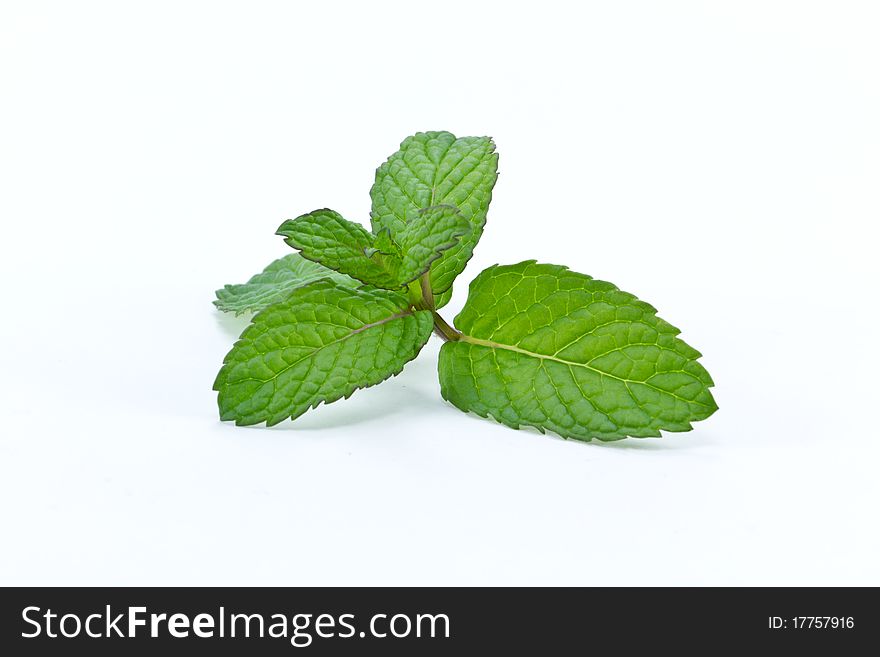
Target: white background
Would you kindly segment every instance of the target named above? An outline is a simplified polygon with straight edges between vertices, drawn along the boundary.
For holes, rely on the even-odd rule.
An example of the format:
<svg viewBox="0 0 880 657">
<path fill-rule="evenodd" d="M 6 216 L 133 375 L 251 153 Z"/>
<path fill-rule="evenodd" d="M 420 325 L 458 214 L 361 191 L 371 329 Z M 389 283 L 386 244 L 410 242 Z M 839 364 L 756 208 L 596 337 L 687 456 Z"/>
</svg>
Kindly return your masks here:
<svg viewBox="0 0 880 657">
<path fill-rule="evenodd" d="M 529 2 L 48 3 L 3 1 L 0 12 L 0 273 L 3 287 L 0 329 L 0 584 L 315 584 L 880 584 L 878 353 L 878 221 L 880 217 L 880 14 L 872 2 L 587 3 Z M 373 171 L 409 133 L 433 129 L 495 137 L 501 156 L 499 180 L 484 237 L 445 314 L 451 318 L 464 302 L 467 282 L 488 265 L 537 257 L 611 281 L 654 304 L 704 356 L 721 410 L 690 433 L 610 444 L 569 442 L 467 416 L 441 400 L 436 374 L 436 340 L 398 378 L 274 428 L 238 428 L 218 421 L 212 377 L 245 322 L 220 316 L 211 304 L 215 287 L 244 280 L 289 249 L 273 233 L 282 220 L 325 205 L 366 222 Z"/>
</svg>

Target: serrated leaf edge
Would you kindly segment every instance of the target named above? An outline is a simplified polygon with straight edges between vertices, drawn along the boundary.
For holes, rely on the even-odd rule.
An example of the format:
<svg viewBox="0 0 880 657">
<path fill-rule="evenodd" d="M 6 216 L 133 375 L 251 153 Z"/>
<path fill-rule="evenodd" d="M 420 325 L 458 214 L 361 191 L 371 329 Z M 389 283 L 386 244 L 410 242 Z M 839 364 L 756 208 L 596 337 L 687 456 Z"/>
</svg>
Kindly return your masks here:
<svg viewBox="0 0 880 657">
<path fill-rule="evenodd" d="M 266 427 L 272 427 L 286 420 L 294 420 L 322 404 L 326 405 L 344 399 L 348 399 L 357 391 L 375 386 L 402 372 L 406 364 L 416 358 L 432 334 L 429 330 L 424 341 L 416 348 L 413 358 L 405 362 L 378 381 L 355 389 L 346 394 L 319 399 L 298 413 L 276 421 L 260 420 L 252 422 L 244 422 L 229 413 L 221 413 L 220 417 L 221 421 L 234 421 L 236 426 L 253 426 L 265 423 Z M 331 345 L 339 343 L 367 330 L 407 316 L 430 316 L 430 311 L 416 310 L 409 308 L 381 320 L 367 324 L 319 348 L 323 349 Z M 215 378 L 212 390 L 219 393 L 222 387 L 221 378 L 224 373 L 225 368 L 232 358 L 232 354 L 243 340 L 244 334 L 262 314 L 269 311 L 276 306 L 287 302 L 286 300 L 267 307 L 255 314 L 248 326 L 244 330 L 224 358 L 222 366 Z M 300 291 L 304 287 L 323 284 L 341 289 L 345 289 L 331 279 L 323 278 L 298 287 L 296 291 Z M 306 358 L 310 357 L 315 353 L 314 352 L 288 365 L 269 380 L 274 380 L 283 373 Z M 364 287 L 347 289 L 363 290 Z"/>
<path fill-rule="evenodd" d="M 441 397 L 466 414 L 472 413 L 483 418 L 490 418 L 504 426 L 518 430 L 525 426 L 538 430 L 541 434 L 552 433 L 565 440 L 573 440 L 581 442 L 591 442 L 594 438 L 602 442 L 613 442 L 627 438 L 660 437 L 665 429 L 660 428 L 650 435 L 640 436 L 621 435 L 612 437 L 596 435 L 587 438 L 574 436 L 566 436 L 537 424 L 526 422 L 520 424 L 512 422 L 488 410 L 485 414 L 471 408 L 462 408 L 446 395 L 446 386 L 441 383 Z M 514 346 L 474 337 L 461 332 L 459 341 L 492 349 L 501 349 L 520 353 L 533 358 L 558 362 L 569 367 L 575 366 L 589 369 L 600 375 L 609 377 L 627 383 L 627 380 L 587 365 L 532 352 Z M 710 409 L 705 418 L 684 422 L 686 428 L 673 433 L 685 433 L 693 430 L 693 422 L 705 420 L 720 408 L 711 393 L 713 404 L 707 404 L 693 400 L 687 400 L 671 392 L 657 388 L 639 380 L 639 384 L 654 388 L 688 403 L 692 403 Z M 496 263 L 486 268 L 472 280 L 469 286 L 469 296 L 479 283 L 480 279 L 502 265 Z M 516 267 L 543 264 L 534 259 L 530 259 L 504 266 Z M 659 313 L 654 306 L 629 293 L 633 300 L 643 304 L 655 314 Z M 705 385 L 707 390 L 715 385 L 710 373 L 704 368 L 708 381 Z M 666 322 L 672 330 L 672 335 L 680 335 L 680 329 Z M 696 361 L 703 356 L 699 351 L 687 344 L 696 353 L 692 359 Z M 563 271 L 571 271 L 567 265 L 553 265 Z M 592 276 L 578 272 L 572 272 L 591 280 L 596 280 Z M 458 320 L 464 310 L 452 321 L 458 330 Z"/>
<path fill-rule="evenodd" d="M 318 259 L 307 254 L 299 248 L 288 242 L 288 238 L 280 231 L 288 222 L 293 222 L 297 220 L 317 213 L 325 212 L 340 213 L 328 208 L 322 208 L 300 215 L 293 219 L 285 220 L 279 227 L 275 234 L 284 238 L 285 243 L 295 249 L 305 259 L 318 264 L 331 270 L 357 280 L 365 285 L 376 288 L 392 291 L 398 291 L 406 285 L 402 284 L 396 287 L 388 287 L 377 285 L 373 282 L 365 281 L 354 274 L 343 271 L 337 267 L 332 267 L 322 262 Z M 369 235 L 375 239 L 374 234 L 358 223 L 345 220 L 361 228 Z M 372 257 L 377 251 L 370 255 L 363 251 L 365 257 L 375 263 L 378 264 Z"/>
</svg>

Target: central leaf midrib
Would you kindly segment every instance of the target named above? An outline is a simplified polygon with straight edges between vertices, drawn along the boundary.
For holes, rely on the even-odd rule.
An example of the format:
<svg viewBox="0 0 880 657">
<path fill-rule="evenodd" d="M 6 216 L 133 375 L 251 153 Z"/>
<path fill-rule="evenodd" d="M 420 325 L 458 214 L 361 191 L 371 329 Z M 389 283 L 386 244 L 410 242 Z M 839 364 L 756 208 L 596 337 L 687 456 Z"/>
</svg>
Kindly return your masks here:
<svg viewBox="0 0 880 657">
<path fill-rule="evenodd" d="M 384 318 L 375 322 L 369 323 L 357 328 L 342 336 L 317 348 L 283 368 L 268 379 L 261 379 L 253 377 L 239 380 L 235 383 L 240 383 L 248 380 L 259 381 L 264 383 L 275 382 L 277 378 L 293 367 L 313 356 L 320 351 L 324 349 L 344 341 L 352 337 L 369 329 L 381 326 L 394 320 L 415 314 L 411 311 L 405 310 Z"/>
<path fill-rule="evenodd" d="M 503 349 L 535 358 L 557 362 L 568 367 L 583 367 L 596 373 L 619 381 L 628 386 L 629 383 L 635 383 L 647 386 L 660 392 L 671 396 L 690 404 L 705 405 L 698 401 L 686 399 L 676 394 L 653 385 L 647 381 L 628 379 L 617 376 L 601 370 L 584 363 L 562 359 L 557 357 L 534 352 L 515 346 L 478 338 L 461 333 L 459 340 L 463 342 L 495 349 Z"/>
<path fill-rule="evenodd" d="M 584 367 L 604 376 L 608 376 L 621 381 L 626 381 L 643 383 L 640 381 L 624 379 L 595 368 L 587 364 L 568 360 L 527 350 L 516 346 L 478 338 L 464 334 L 461 334 L 460 340 L 466 342 L 477 345 L 491 348 L 508 350 L 513 352 L 520 353 L 532 357 L 557 362 L 569 366 Z"/>
</svg>

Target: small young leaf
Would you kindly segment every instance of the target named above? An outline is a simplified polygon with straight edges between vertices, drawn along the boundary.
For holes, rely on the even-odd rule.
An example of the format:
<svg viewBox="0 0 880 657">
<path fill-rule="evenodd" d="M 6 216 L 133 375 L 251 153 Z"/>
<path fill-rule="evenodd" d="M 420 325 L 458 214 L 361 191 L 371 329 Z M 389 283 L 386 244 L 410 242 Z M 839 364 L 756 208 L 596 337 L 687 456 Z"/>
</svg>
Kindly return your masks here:
<svg viewBox="0 0 880 657">
<path fill-rule="evenodd" d="M 337 213 L 326 209 L 313 212 L 283 223 L 276 233 L 285 237 L 288 244 L 300 250 L 303 256 L 371 285 L 386 289 L 399 289 L 427 272 L 432 263 L 442 256 L 443 252 L 457 244 L 460 237 L 468 232 L 469 224 L 455 207 L 441 205 L 414 212 L 401 229 L 395 240 L 389 228 L 382 228 L 375 237 L 361 226 L 346 220 Z"/>
<path fill-rule="evenodd" d="M 427 208 L 416 213 L 410 217 L 399 233 L 399 240 L 403 257 L 398 276 L 401 283 L 409 283 L 428 271 L 433 262 L 442 257 L 445 251 L 455 246 L 463 235 L 468 233 L 470 225 L 457 208 L 447 205 L 440 205 Z"/>
<path fill-rule="evenodd" d="M 310 408 L 350 396 L 355 390 L 377 384 L 401 371 L 404 365 L 416 356 L 431 334 L 432 318 L 429 311 L 412 311 L 404 297 L 394 292 L 365 288 L 353 289 L 322 280 L 294 290 L 287 299 L 259 312 L 228 354 L 214 384 L 222 420 L 234 420 L 239 426 L 265 422 L 271 426 L 288 418 L 295 419 Z"/>
<path fill-rule="evenodd" d="M 375 237 L 373 241 L 373 247 L 366 250 L 367 257 L 372 257 L 376 252 L 386 256 L 391 256 L 400 259 L 402 255 L 400 247 L 391 236 L 390 230 L 386 229 L 382 229 Z"/>
<path fill-rule="evenodd" d="M 401 288 L 398 278 L 399 258 L 392 256 L 385 256 L 374 249 L 374 236 L 360 225 L 347 220 L 332 210 L 321 209 L 284 222 L 279 228 L 277 234 L 283 236 L 289 245 L 299 250 L 305 258 L 318 262 L 326 267 L 348 275 L 370 285 L 387 289 Z"/>
<path fill-rule="evenodd" d="M 453 292 L 453 288 L 451 287 L 444 292 L 436 296 L 435 297 L 435 308 L 442 308 L 448 303 L 452 296 Z"/>
<path fill-rule="evenodd" d="M 498 158 L 493 141 L 486 137 L 470 137 L 458 138 L 447 132 L 426 132 L 410 136 L 402 142 L 399 150 L 378 168 L 371 192 L 372 205 L 371 220 L 374 233 L 387 227 L 398 241 L 406 223 L 420 210 L 436 205 L 447 204 L 457 207 L 469 224 L 468 232 L 431 265 L 431 283 L 435 296 L 448 300 L 453 280 L 462 272 L 481 236 L 497 173 Z"/>
<path fill-rule="evenodd" d="M 690 431 L 692 422 L 704 419 L 718 409 L 709 390 L 714 382 L 697 360 L 701 354 L 677 337 L 678 330 L 656 316 L 656 309 L 610 284 L 568 270 L 564 267 L 528 261 L 514 265 L 489 267 L 471 283 L 468 301 L 454 323 L 464 334 L 460 340 L 442 345 L 439 368 L 442 396 L 460 409 L 487 416 L 515 429 L 525 424 L 578 440 L 614 440 L 626 437 L 660 436 L 660 431 Z"/>
<path fill-rule="evenodd" d="M 283 300 L 296 288 L 322 278 L 328 278 L 342 285 L 357 287 L 360 283 L 343 274 L 336 272 L 304 258 L 299 254 L 293 253 L 272 262 L 260 273 L 255 275 L 244 284 L 228 285 L 216 292 L 217 299 L 213 302 L 218 309 L 225 312 L 233 312 L 237 315 L 250 312 L 256 312 L 270 305 Z"/>
</svg>

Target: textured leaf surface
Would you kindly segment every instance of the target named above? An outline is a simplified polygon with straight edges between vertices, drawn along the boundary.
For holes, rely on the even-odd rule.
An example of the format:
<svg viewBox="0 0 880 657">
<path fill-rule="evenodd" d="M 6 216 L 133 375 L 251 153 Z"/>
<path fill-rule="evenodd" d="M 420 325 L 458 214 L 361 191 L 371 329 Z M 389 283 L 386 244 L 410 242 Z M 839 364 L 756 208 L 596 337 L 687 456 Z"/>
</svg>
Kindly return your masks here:
<svg viewBox="0 0 880 657">
<path fill-rule="evenodd" d="M 289 245 L 300 250 L 303 257 L 377 287 L 388 289 L 398 289 L 421 276 L 444 252 L 457 244 L 460 238 L 469 231 L 470 224 L 455 207 L 446 205 L 429 207 L 413 213 L 394 238 L 389 228 L 381 228 L 375 236 L 359 225 L 345 219 L 332 210 L 319 210 L 284 222 L 278 231 Z"/>
<path fill-rule="evenodd" d="M 297 289 L 285 300 L 258 313 L 227 356 L 215 382 L 221 418 L 245 426 L 262 422 L 273 425 L 287 418 L 295 418 L 322 402 L 329 403 L 351 395 L 356 389 L 374 385 L 401 371 L 405 363 L 414 358 L 432 333 L 432 318 L 428 311 L 409 311 L 406 299 L 397 293 L 383 290 L 353 289 L 324 280 Z"/>
<path fill-rule="evenodd" d="M 442 205 L 424 209 L 411 216 L 401 230 L 399 237 L 400 249 L 403 255 L 398 277 L 402 283 L 409 283 L 425 273 L 434 262 L 443 256 L 444 252 L 456 246 L 460 238 L 468 233 L 470 225 L 457 208 L 447 205 Z"/>
<path fill-rule="evenodd" d="M 387 226 L 398 240 L 405 225 L 418 211 L 435 205 L 446 204 L 457 207 L 468 222 L 469 228 L 466 234 L 433 263 L 431 270 L 432 288 L 436 296 L 449 300 L 449 296 L 441 294 L 450 289 L 454 280 L 464 269 L 481 235 L 497 174 L 498 158 L 493 141 L 486 137 L 470 137 L 458 138 L 447 132 L 425 132 L 409 137 L 401 143 L 400 149 L 378 168 L 371 192 L 372 204 L 371 219 L 374 233 Z"/>
<path fill-rule="evenodd" d="M 377 252 L 387 256 L 394 256 L 400 259 L 401 255 L 400 248 L 391 236 L 389 229 L 382 229 L 375 237 L 373 241 L 373 247 L 367 250 L 367 255 L 370 256 Z"/>
<path fill-rule="evenodd" d="M 294 289 L 322 278 L 327 278 L 343 285 L 358 286 L 360 283 L 344 275 L 304 258 L 299 254 L 294 253 L 274 261 L 261 272 L 243 284 L 227 285 L 222 289 L 216 291 L 217 299 L 213 302 L 219 310 L 226 312 L 233 312 L 237 315 L 250 312 L 256 312 L 285 299 Z"/>
<path fill-rule="evenodd" d="M 452 296 L 453 288 L 449 288 L 449 289 L 435 297 L 435 308 L 442 308 L 448 303 Z"/>
<path fill-rule="evenodd" d="M 285 221 L 277 231 L 289 245 L 299 250 L 305 258 L 318 262 L 326 267 L 348 275 L 370 285 L 390 289 L 401 288 L 398 278 L 399 258 L 385 256 L 373 248 L 374 236 L 362 226 L 347 220 L 333 210 L 322 209 Z"/>
<path fill-rule="evenodd" d="M 701 354 L 677 337 L 679 331 L 656 315 L 655 308 L 608 283 L 556 266 L 529 261 L 514 265 L 489 267 L 473 281 L 465 307 L 455 320 L 456 327 L 466 335 L 460 341 L 443 344 L 439 366 L 442 396 L 461 409 L 489 417 L 514 428 L 526 425 L 554 432 L 566 438 L 614 440 L 626 437 L 660 436 L 660 430 L 688 431 L 692 422 L 706 418 L 718 409 L 709 389 L 714 383 L 697 359 Z"/>
</svg>

